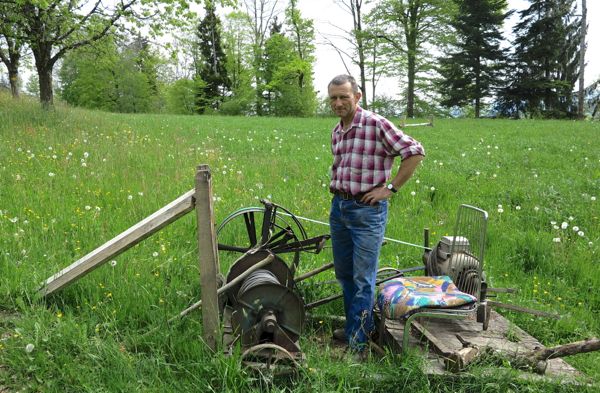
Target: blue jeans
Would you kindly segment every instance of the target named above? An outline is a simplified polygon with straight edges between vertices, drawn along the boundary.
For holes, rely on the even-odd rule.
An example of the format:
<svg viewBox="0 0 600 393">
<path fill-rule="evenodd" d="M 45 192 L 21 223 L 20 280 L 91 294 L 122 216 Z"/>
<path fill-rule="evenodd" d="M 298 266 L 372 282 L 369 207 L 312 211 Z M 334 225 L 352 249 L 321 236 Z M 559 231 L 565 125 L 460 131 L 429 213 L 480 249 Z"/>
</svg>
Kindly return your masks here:
<svg viewBox="0 0 600 393">
<path fill-rule="evenodd" d="M 365 347 L 369 335 L 374 329 L 373 317 L 372 313 L 375 297 L 375 284 L 380 251 L 385 231 L 388 204 L 387 200 L 383 200 L 374 206 L 366 205 L 354 200 L 345 200 L 336 194 L 332 200 L 330 215 L 330 225 L 335 274 L 342 287 L 346 320 L 345 332 L 351 349 L 356 350 L 361 350 Z"/>
</svg>

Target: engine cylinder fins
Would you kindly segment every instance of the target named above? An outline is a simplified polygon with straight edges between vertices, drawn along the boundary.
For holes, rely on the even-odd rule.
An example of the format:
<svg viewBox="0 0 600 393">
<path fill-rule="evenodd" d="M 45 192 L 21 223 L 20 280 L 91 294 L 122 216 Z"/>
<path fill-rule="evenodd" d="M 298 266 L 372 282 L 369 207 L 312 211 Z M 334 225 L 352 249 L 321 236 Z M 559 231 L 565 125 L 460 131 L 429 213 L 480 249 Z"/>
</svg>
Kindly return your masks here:
<svg viewBox="0 0 600 393">
<path fill-rule="evenodd" d="M 245 254 L 234 263 L 227 274 L 226 282 L 229 283 L 256 264 L 272 254 L 265 250 L 261 250 L 251 254 Z M 279 284 L 292 289 L 295 288 L 295 283 L 293 279 L 293 274 L 286 262 L 275 254 L 273 260 L 262 269 L 269 271 L 275 276 Z M 234 305 L 237 301 L 237 296 L 241 287 L 246 281 L 247 279 L 242 282 L 232 287 L 228 292 L 228 300 L 229 304 Z"/>
<path fill-rule="evenodd" d="M 296 343 L 301 335 L 305 318 L 304 303 L 299 295 L 289 288 L 272 281 L 272 277 L 258 270 L 249 276 L 250 281 L 249 285 L 243 285 L 238 295 L 236 303 L 233 307 L 232 319 L 232 326 L 235 333 L 240 335 L 243 347 L 264 342 L 272 342 L 291 351 L 298 351 Z M 256 273 L 259 273 L 255 277 L 251 277 Z"/>
</svg>

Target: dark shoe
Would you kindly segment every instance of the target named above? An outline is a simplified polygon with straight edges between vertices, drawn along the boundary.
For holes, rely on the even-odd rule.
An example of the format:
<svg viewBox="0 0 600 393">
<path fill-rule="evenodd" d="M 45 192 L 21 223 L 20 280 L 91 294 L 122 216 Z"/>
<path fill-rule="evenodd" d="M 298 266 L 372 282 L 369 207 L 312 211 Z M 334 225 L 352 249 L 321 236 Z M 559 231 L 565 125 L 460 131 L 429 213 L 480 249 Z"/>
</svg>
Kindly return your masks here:
<svg viewBox="0 0 600 393">
<path fill-rule="evenodd" d="M 348 341 L 345 333 L 345 329 L 341 328 L 337 329 L 336 328 L 333 332 L 333 336 L 334 340 L 340 341 L 342 342 L 346 342 Z"/>
</svg>

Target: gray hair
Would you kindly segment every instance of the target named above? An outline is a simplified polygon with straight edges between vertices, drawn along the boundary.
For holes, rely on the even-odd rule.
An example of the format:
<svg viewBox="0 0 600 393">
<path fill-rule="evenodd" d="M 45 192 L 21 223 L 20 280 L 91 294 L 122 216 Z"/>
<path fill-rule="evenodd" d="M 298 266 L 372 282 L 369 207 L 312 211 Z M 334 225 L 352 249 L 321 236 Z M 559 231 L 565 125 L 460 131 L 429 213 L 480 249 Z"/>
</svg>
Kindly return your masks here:
<svg viewBox="0 0 600 393">
<path fill-rule="evenodd" d="M 333 78 L 328 85 L 328 88 L 332 85 L 338 86 L 343 85 L 346 83 L 350 83 L 353 93 L 357 93 L 359 92 L 359 88 L 357 83 L 354 77 L 350 75 L 342 74 Z"/>
</svg>

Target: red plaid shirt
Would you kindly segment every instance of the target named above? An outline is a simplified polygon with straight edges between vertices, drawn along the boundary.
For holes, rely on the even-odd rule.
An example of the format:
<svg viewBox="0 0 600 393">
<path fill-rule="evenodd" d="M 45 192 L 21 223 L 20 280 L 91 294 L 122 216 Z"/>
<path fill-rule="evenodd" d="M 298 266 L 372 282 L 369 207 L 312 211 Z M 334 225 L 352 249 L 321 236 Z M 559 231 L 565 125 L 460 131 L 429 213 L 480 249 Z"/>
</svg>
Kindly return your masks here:
<svg viewBox="0 0 600 393">
<path fill-rule="evenodd" d="M 334 128 L 332 132 L 332 150 L 333 156 L 332 177 L 329 189 L 347 192 L 355 195 L 362 192 L 366 192 L 379 185 L 386 183 L 390 177 L 394 158 L 399 155 L 402 160 L 413 155 L 425 155 L 423 146 L 417 141 L 396 128 L 392 123 L 383 117 L 358 107 L 349 131 L 344 132 L 340 121 Z"/>
</svg>

